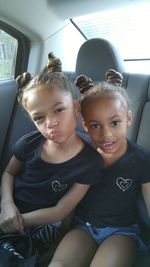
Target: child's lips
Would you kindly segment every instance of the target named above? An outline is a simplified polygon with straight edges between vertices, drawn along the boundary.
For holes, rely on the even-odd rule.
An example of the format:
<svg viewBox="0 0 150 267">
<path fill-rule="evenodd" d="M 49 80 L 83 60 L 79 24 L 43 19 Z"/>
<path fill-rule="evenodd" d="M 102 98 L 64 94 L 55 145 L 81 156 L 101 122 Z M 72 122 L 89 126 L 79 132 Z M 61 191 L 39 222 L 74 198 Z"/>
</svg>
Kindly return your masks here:
<svg viewBox="0 0 150 267">
<path fill-rule="evenodd" d="M 59 130 L 56 130 L 52 131 L 49 133 L 50 137 L 54 139 L 55 138 L 56 138 L 60 137 L 61 133 Z"/>
<path fill-rule="evenodd" d="M 103 150 L 109 150 L 113 149 L 115 144 L 116 144 L 116 141 L 111 141 L 103 143 L 100 144 L 100 148 Z"/>
</svg>

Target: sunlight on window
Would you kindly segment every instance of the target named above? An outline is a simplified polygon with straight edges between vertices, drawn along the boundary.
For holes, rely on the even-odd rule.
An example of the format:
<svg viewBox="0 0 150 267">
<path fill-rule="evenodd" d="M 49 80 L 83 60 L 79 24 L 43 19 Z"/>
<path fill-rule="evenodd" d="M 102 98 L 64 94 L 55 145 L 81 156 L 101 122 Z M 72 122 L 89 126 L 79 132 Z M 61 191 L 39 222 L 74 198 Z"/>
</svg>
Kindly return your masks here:
<svg viewBox="0 0 150 267">
<path fill-rule="evenodd" d="M 112 10 L 93 14 L 86 16 L 74 18 L 75 22 L 78 26 L 81 29 L 88 39 L 93 38 L 102 38 L 106 39 L 114 44 L 118 48 L 120 53 L 124 59 L 149 59 L 149 63 L 147 60 L 132 63 L 128 61 L 124 63 L 128 66 L 127 69 L 133 71 L 138 71 L 147 72 L 150 68 L 150 38 L 148 30 L 150 23 L 150 3 L 146 4 L 132 6 L 125 8 Z M 144 69 L 142 68 L 144 63 Z"/>
</svg>

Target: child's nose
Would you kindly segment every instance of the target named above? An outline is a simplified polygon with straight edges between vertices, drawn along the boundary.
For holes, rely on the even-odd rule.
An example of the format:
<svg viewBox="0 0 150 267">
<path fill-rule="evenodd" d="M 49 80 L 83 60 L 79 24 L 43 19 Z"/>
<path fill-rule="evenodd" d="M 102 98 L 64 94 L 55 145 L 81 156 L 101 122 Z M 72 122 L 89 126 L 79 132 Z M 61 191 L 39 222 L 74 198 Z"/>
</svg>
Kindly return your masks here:
<svg viewBox="0 0 150 267">
<path fill-rule="evenodd" d="M 58 121 L 55 119 L 47 118 L 46 123 L 46 128 L 52 128 L 57 126 L 58 125 Z"/>
<path fill-rule="evenodd" d="M 102 134 L 104 137 L 108 137 L 112 136 L 112 133 L 109 127 L 103 127 L 102 130 Z"/>
</svg>

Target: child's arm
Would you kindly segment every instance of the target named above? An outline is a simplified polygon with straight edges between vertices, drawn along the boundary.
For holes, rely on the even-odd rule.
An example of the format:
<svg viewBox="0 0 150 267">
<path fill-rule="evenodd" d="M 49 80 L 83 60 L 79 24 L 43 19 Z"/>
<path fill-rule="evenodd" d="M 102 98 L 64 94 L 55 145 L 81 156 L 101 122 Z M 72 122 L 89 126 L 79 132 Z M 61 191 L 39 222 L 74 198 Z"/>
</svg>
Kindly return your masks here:
<svg viewBox="0 0 150 267">
<path fill-rule="evenodd" d="M 149 217 L 150 219 L 150 182 L 142 184 L 142 190 L 145 202 Z"/>
<path fill-rule="evenodd" d="M 44 224 L 53 223 L 64 219 L 76 206 L 84 196 L 87 192 L 90 186 L 91 185 L 75 183 L 72 187 L 59 201 L 54 207 L 40 209 L 38 210 L 23 214 L 22 215 L 25 227 L 33 227 Z"/>
<path fill-rule="evenodd" d="M 13 155 L 6 169 L 3 174 L 1 182 L 1 204 L 0 223 L 0 227 L 3 232 L 7 233 L 11 232 L 22 231 L 23 229 L 23 224 L 21 215 L 19 211 L 14 202 L 13 197 L 14 184 L 15 178 L 17 174 L 20 170 L 22 165 L 22 161 L 17 160 Z"/>
</svg>

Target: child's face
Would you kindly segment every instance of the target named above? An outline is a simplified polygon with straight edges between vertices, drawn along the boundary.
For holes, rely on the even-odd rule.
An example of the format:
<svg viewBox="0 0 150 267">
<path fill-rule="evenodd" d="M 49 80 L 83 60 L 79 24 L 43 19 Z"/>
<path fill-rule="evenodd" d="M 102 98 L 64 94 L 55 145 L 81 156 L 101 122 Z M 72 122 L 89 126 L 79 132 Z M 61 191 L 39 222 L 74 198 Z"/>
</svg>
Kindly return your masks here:
<svg viewBox="0 0 150 267">
<path fill-rule="evenodd" d="M 95 99 L 85 107 L 84 112 L 84 119 L 83 124 L 85 128 L 89 133 L 93 141 L 96 145 L 99 148 L 105 153 L 113 154 L 116 153 L 120 154 L 125 151 L 126 144 L 126 140 L 125 136 L 127 127 L 129 127 L 131 123 L 132 116 L 131 111 L 127 111 L 127 110 L 120 99 L 111 99 L 104 97 L 100 97 Z"/>
<path fill-rule="evenodd" d="M 68 93 L 63 92 L 56 88 L 50 90 L 46 88 L 38 87 L 40 88 L 28 92 L 28 97 L 26 105 L 26 109 L 30 116 L 33 121 L 38 129 L 44 137 L 56 143 L 60 144 L 66 141 L 72 136 L 74 136 L 77 116 L 79 112 L 77 103 L 74 103 L 72 96 Z"/>
</svg>

